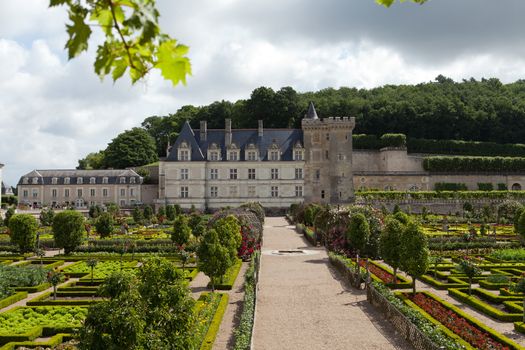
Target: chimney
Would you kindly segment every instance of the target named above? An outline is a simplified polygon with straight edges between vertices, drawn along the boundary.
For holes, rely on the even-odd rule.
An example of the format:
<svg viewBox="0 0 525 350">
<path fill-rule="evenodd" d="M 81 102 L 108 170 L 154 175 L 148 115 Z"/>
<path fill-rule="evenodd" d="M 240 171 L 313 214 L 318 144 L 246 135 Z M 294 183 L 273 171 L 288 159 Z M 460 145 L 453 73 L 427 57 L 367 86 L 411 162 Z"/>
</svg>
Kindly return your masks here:
<svg viewBox="0 0 525 350">
<path fill-rule="evenodd" d="M 263 137 L 263 120 L 258 120 L 258 137 Z"/>
<path fill-rule="evenodd" d="M 225 146 L 230 146 L 232 142 L 232 134 L 231 123 L 231 119 L 225 119 Z"/>
<path fill-rule="evenodd" d="M 200 121 L 200 141 L 206 141 L 207 139 L 207 121 L 203 120 L 205 121 Z"/>
</svg>

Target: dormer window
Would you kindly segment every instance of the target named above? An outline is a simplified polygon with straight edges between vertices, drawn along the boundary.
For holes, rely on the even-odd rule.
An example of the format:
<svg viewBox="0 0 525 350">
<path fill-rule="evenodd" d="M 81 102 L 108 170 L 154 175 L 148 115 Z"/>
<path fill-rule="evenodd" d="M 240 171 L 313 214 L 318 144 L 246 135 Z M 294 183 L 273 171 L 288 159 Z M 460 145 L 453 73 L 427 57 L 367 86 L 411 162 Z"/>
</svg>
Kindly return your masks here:
<svg viewBox="0 0 525 350">
<path fill-rule="evenodd" d="M 32 184 L 37 184 L 38 183 L 38 179 L 39 178 L 35 177 L 33 178 L 32 179 Z"/>
<path fill-rule="evenodd" d="M 293 159 L 296 161 L 303 161 L 304 159 L 304 151 L 303 147 L 299 141 L 297 141 L 293 149 Z"/>
<path fill-rule="evenodd" d="M 281 152 L 273 150 L 269 152 L 269 159 L 272 161 L 278 161 L 279 159 L 279 153 Z"/>
<path fill-rule="evenodd" d="M 135 184 L 136 182 L 136 178 L 134 177 L 130 177 L 130 184 Z"/>
<path fill-rule="evenodd" d="M 64 184 L 70 184 L 70 178 L 69 177 L 65 177 L 64 180 Z"/>
<path fill-rule="evenodd" d="M 190 148 L 188 144 L 184 141 L 182 141 L 178 149 L 178 157 L 180 161 L 189 161 L 190 159 Z"/>
<path fill-rule="evenodd" d="M 213 161 L 219 161 L 220 159 L 220 150 L 216 143 L 211 143 L 211 144 L 208 148 L 208 160 Z"/>
<path fill-rule="evenodd" d="M 120 182 L 121 184 L 125 184 L 126 182 L 126 178 L 124 177 L 120 177 L 119 183 Z"/>
<path fill-rule="evenodd" d="M 89 183 L 91 184 L 95 184 L 96 182 L 96 181 L 95 177 L 91 177 Z"/>
<path fill-rule="evenodd" d="M 27 177 L 24 177 L 23 180 L 23 184 L 28 184 L 28 180 L 29 181 Z"/>
<path fill-rule="evenodd" d="M 77 177 L 77 184 L 83 184 L 83 178 L 81 177 Z"/>
<path fill-rule="evenodd" d="M 103 185 L 104 184 L 108 184 L 108 177 L 103 177 L 102 180 Z"/>
<path fill-rule="evenodd" d="M 53 177 L 51 181 L 52 184 L 55 185 L 58 183 L 58 178 L 57 177 Z"/>
<path fill-rule="evenodd" d="M 231 144 L 228 148 L 227 155 L 227 159 L 230 161 L 238 161 L 239 159 L 239 150 L 236 144 Z"/>
<path fill-rule="evenodd" d="M 245 157 L 246 160 L 250 161 L 254 161 L 258 160 L 258 154 L 256 146 L 252 143 L 250 143 L 247 147 Z"/>
<path fill-rule="evenodd" d="M 210 160 L 213 161 L 218 161 L 219 159 L 219 152 L 217 151 L 210 151 Z"/>
</svg>

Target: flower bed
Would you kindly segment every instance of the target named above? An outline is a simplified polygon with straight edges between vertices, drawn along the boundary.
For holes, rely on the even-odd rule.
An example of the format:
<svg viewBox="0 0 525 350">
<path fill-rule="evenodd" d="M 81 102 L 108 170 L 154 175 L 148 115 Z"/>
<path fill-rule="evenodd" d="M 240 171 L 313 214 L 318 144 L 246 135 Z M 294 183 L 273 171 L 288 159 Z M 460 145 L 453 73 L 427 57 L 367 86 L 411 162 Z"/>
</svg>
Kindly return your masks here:
<svg viewBox="0 0 525 350">
<path fill-rule="evenodd" d="M 491 329 L 474 320 L 451 305 L 437 299 L 429 293 L 421 292 L 414 296 L 407 295 L 408 298 L 432 317 L 473 346 L 479 349 L 520 349 L 520 346 Z"/>
<path fill-rule="evenodd" d="M 394 277 L 393 272 L 391 272 L 381 266 L 378 265 L 372 261 L 369 261 L 368 268 L 371 274 L 375 276 L 383 283 L 392 288 L 409 288 L 412 284 L 408 280 L 401 276 L 397 275 L 397 283 L 394 284 Z M 359 265 L 364 268 L 366 268 L 366 260 L 364 259 L 359 260 Z"/>
</svg>

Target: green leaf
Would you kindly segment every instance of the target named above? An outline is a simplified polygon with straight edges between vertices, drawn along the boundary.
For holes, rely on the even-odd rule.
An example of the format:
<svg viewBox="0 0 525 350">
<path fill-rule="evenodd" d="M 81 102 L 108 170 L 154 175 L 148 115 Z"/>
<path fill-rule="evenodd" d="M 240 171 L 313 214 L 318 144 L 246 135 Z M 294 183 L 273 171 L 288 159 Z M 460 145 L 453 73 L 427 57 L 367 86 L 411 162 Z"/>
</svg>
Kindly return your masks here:
<svg viewBox="0 0 525 350">
<path fill-rule="evenodd" d="M 186 75 L 191 75 L 191 66 L 188 58 L 183 56 L 189 51 L 188 47 L 176 44 L 176 40 L 170 40 L 164 42 L 159 45 L 157 53 L 157 61 L 154 67 L 160 69 L 162 75 L 166 80 L 170 80 L 175 86 L 181 81 L 185 86 L 186 82 Z"/>
<path fill-rule="evenodd" d="M 85 18 L 87 14 L 87 10 L 80 6 L 76 5 L 71 7 L 69 13 L 69 17 L 72 23 L 67 25 L 67 31 L 69 35 L 69 39 L 67 42 L 65 47 L 68 49 L 68 56 L 70 60 L 75 57 L 83 51 L 87 50 L 88 46 L 88 40 L 92 32 L 89 26 L 85 22 Z"/>
<path fill-rule="evenodd" d="M 71 2 L 71 0 L 50 0 L 49 5 L 49 7 L 53 7 L 63 5 L 67 3 L 68 4 L 72 3 Z"/>
<path fill-rule="evenodd" d="M 120 60 L 115 60 L 113 63 L 113 71 L 112 73 L 113 81 L 115 81 L 121 77 L 125 72 L 127 70 L 128 66 L 127 62 L 123 59 L 118 59 Z"/>
</svg>

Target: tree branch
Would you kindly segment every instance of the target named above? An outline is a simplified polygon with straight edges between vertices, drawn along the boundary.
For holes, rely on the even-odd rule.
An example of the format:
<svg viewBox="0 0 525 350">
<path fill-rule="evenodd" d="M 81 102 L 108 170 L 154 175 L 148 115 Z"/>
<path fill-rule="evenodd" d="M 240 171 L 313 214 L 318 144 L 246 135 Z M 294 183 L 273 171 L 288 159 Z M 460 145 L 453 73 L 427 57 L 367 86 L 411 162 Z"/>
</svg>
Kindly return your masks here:
<svg viewBox="0 0 525 350">
<path fill-rule="evenodd" d="M 124 36 L 118 24 L 116 17 L 113 1 L 109 0 L 108 2 L 110 7 L 114 24 L 114 26 L 118 33 L 123 43 L 125 48 L 128 55 L 130 67 L 134 69 L 138 70 L 135 66 L 133 62 L 132 57 L 130 52 L 130 48 L 124 37 Z"/>
</svg>

